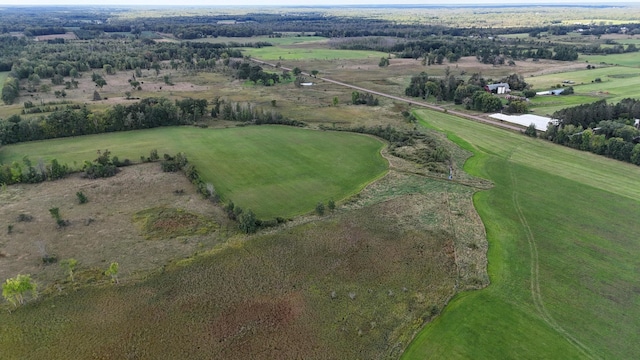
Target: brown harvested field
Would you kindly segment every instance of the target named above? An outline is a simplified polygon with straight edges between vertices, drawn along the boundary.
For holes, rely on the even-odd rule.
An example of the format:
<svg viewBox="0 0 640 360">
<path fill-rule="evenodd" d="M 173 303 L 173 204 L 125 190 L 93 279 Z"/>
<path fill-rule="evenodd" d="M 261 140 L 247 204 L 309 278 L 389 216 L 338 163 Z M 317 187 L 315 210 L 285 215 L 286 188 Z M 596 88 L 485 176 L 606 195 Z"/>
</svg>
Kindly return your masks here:
<svg viewBox="0 0 640 360">
<path fill-rule="evenodd" d="M 143 164 L 124 168 L 116 177 L 92 180 L 82 178 L 77 174 L 63 180 L 30 185 L 12 185 L 0 193 L 0 227 L 3 233 L 0 237 L 0 278 L 5 279 L 20 274 L 32 274 L 42 288 L 66 278 L 59 264 L 44 265 L 42 261 L 43 251 L 56 256 L 59 260 L 74 258 L 79 261 L 78 272 L 95 268 L 105 268 L 113 261 L 118 261 L 123 277 L 159 268 L 174 259 L 188 256 L 204 248 L 209 248 L 226 239 L 229 226 L 225 217 L 219 209 L 196 193 L 191 183 L 181 174 L 160 172 L 159 164 Z M 181 216 L 198 214 L 211 222 L 208 233 L 171 238 L 155 236 L 149 241 L 141 224 L 134 222 L 134 215 L 141 211 L 160 207 L 185 210 Z M 65 227 L 59 229 L 48 210 L 58 206 L 61 218 L 71 223 Z M 79 205 L 76 194 L 79 190 L 88 197 L 88 203 Z M 19 221 L 20 214 L 33 217 L 31 221 Z M 161 232 L 171 232 L 159 223 L 154 226 Z M 13 225 L 12 234 L 7 234 L 8 225 Z M 185 192 L 175 195 L 176 189 Z"/>
</svg>

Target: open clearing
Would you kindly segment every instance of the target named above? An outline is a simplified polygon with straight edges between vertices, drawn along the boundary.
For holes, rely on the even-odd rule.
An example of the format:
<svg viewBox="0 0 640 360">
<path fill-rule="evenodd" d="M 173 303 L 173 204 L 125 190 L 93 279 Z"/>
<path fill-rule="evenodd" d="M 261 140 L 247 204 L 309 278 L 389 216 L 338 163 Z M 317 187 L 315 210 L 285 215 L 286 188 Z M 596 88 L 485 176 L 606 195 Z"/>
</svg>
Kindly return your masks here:
<svg viewBox="0 0 640 360">
<path fill-rule="evenodd" d="M 264 47 L 262 48 L 243 48 L 242 51 L 248 55 L 263 60 L 323 60 L 356 59 L 376 59 L 379 61 L 381 57 L 385 57 L 389 55 L 382 52 L 359 50 L 316 49 L 312 48 L 286 47 Z"/>
<path fill-rule="evenodd" d="M 338 201 L 361 190 L 365 185 L 386 172 L 387 164 L 379 153 L 384 144 L 375 138 L 346 132 L 325 132 L 281 126 L 250 126 L 225 129 L 203 129 L 192 127 L 174 127 L 86 136 L 18 144 L 2 147 L 0 151 L 0 159 L 3 163 L 20 162 L 25 155 L 36 162 L 40 159 L 49 160 L 55 158 L 59 161 L 73 166 L 96 158 L 96 151 L 108 149 L 121 160 L 128 158 L 136 162 L 141 156 L 147 156 L 152 149 L 157 149 L 159 154 L 183 152 L 196 167 L 205 181 L 211 181 L 220 195 L 245 209 L 251 209 L 261 218 L 289 217 L 311 211 L 318 202 L 326 202 L 331 199 Z"/>
<path fill-rule="evenodd" d="M 559 353 L 564 358 L 633 358 L 640 350 L 640 342 L 631 339 L 637 339 L 640 295 L 637 254 L 640 250 L 640 244 L 632 240 L 640 237 L 635 221 L 640 208 L 640 191 L 637 186 L 640 167 L 573 150 L 498 129 L 466 121 L 442 113 L 419 111 L 424 124 L 446 132 L 461 145 L 475 153 L 465 168 L 474 174 L 486 177 L 495 182 L 495 188 L 475 194 L 474 201 L 486 227 L 490 245 L 488 254 L 491 285 L 484 290 L 460 294 L 448 306 L 442 315 L 425 327 L 405 353 L 405 359 L 473 358 L 478 359 L 511 358 L 555 358 Z"/>
<path fill-rule="evenodd" d="M 161 173 L 159 164 L 144 164 L 124 168 L 116 177 L 95 180 L 85 179 L 76 174 L 67 179 L 31 185 L 20 185 L 10 186 L 0 194 L 0 227 L 3 233 L 0 242 L 0 278 L 5 279 L 20 274 L 32 274 L 43 289 L 67 277 L 59 264 L 43 265 L 41 258 L 46 254 L 56 256 L 59 260 L 74 258 L 79 261 L 77 279 L 79 283 L 104 280 L 91 269 L 100 269 L 99 274 L 113 261 L 119 262 L 124 277 L 134 275 L 139 272 L 154 270 L 173 259 L 189 256 L 203 247 L 210 248 L 226 238 L 229 225 L 226 215 L 196 193 L 192 184 L 180 173 Z M 134 214 L 159 207 L 180 209 L 181 213 L 205 218 L 210 227 L 203 233 L 179 237 L 162 236 L 147 241 L 144 229 L 134 222 Z M 71 223 L 60 230 L 48 210 L 58 206 L 62 218 Z M 88 199 L 86 204 L 79 205 L 75 193 L 79 191 L 83 192 Z M 31 217 L 27 222 L 18 220 L 22 213 L 24 219 Z M 6 233 L 9 224 L 13 226 L 11 233 Z M 171 229 L 157 228 L 167 234 Z M 175 228 L 182 228 L 184 224 L 176 224 Z"/>
</svg>

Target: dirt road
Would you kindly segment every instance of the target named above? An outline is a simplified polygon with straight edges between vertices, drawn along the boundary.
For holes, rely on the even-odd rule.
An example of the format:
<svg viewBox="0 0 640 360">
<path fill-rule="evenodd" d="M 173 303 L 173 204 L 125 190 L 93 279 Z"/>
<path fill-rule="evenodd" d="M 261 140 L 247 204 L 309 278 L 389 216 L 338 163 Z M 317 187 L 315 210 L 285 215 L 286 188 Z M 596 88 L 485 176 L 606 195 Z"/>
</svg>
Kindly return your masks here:
<svg viewBox="0 0 640 360">
<path fill-rule="evenodd" d="M 415 100 L 405 98 L 372 90 L 349 84 L 328 78 L 316 76 L 315 79 L 320 80 L 357 90 L 403 102 L 413 105 L 422 107 L 441 112 L 447 111 L 448 114 L 454 115 L 463 118 L 484 123 L 503 128 L 519 132 L 524 130 L 523 127 L 488 118 L 487 117 L 474 115 L 455 110 L 444 109 L 442 107 Z M 251 61 L 264 65 L 273 67 L 277 67 L 275 64 L 269 63 L 255 58 L 251 58 Z M 279 67 L 281 69 L 291 71 L 292 69 L 284 67 Z M 303 75 L 308 76 L 313 76 L 308 73 L 302 72 Z"/>
</svg>

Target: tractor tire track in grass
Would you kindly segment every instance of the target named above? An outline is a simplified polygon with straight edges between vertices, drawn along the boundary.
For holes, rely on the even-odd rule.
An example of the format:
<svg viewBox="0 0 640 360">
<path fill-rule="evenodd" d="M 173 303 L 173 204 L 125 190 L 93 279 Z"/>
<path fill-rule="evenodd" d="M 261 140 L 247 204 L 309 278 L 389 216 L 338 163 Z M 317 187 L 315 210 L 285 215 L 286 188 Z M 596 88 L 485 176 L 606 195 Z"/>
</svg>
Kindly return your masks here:
<svg viewBox="0 0 640 360">
<path fill-rule="evenodd" d="M 517 188 L 517 180 L 515 175 L 510 166 L 509 168 L 513 192 L 512 197 L 513 204 L 519 221 L 524 229 L 529 247 L 531 260 L 530 269 L 531 274 L 530 279 L 530 285 L 532 298 L 535 307 L 544 321 L 552 328 L 560 334 L 572 345 L 582 353 L 586 358 L 593 359 L 599 358 L 594 355 L 590 349 L 558 324 L 546 308 L 543 301 L 540 289 L 539 270 L 539 257 L 535 238 L 519 203 Z M 508 157 L 506 161 L 510 161 L 511 156 L 518 148 L 514 148 Z"/>
</svg>

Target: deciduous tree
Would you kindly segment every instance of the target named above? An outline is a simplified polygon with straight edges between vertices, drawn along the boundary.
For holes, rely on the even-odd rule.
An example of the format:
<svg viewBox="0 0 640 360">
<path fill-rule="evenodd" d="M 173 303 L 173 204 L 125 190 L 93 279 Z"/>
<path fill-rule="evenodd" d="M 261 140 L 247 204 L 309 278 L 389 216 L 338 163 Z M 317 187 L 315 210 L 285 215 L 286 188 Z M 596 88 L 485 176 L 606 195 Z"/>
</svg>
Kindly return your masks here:
<svg viewBox="0 0 640 360">
<path fill-rule="evenodd" d="M 24 304 L 26 300 L 25 296 L 30 293 L 33 298 L 37 297 L 37 284 L 32 280 L 30 275 L 19 275 L 14 278 L 7 279 L 3 285 L 2 288 L 3 297 L 12 304 L 17 307 L 19 305 Z"/>
</svg>

